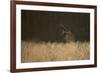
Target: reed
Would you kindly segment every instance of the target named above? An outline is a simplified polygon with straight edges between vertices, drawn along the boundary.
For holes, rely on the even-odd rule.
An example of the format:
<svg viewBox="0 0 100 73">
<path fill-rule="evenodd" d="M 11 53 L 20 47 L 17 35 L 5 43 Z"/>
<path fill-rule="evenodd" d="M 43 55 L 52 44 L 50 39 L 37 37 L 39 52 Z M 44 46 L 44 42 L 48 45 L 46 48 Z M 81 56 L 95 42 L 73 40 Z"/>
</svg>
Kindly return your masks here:
<svg viewBox="0 0 100 73">
<path fill-rule="evenodd" d="M 75 60 L 86 60 L 90 58 L 90 47 L 89 42 L 78 42 L 80 41 L 72 42 L 74 41 L 66 43 L 62 43 L 54 42 L 55 43 L 47 42 L 41 42 L 37 43 L 32 41 L 22 41 L 21 48 L 21 61 L 22 63 L 27 62 L 40 62 L 55 61 L 60 61 Z"/>
</svg>

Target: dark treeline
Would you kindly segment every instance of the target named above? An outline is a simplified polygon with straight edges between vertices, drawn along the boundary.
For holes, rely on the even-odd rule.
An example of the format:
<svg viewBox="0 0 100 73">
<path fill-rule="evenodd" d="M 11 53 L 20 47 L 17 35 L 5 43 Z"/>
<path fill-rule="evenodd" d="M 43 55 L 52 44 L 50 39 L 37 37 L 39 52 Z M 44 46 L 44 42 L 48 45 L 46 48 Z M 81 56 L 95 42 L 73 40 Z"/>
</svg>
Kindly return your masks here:
<svg viewBox="0 0 100 73">
<path fill-rule="evenodd" d="M 63 32 L 62 29 L 63 31 L 62 24 L 65 28 L 65 31 L 69 31 L 73 33 L 74 36 L 76 41 L 89 41 L 90 39 L 90 14 L 88 13 L 80 13 L 64 12 L 60 12 L 44 11 L 36 11 L 26 10 L 22 10 L 21 13 L 21 21 L 22 19 L 21 26 L 21 36 L 22 40 L 32 40 L 36 39 L 34 40 L 45 41 L 49 41 L 53 42 L 58 41 L 63 41 L 64 35 L 61 33 Z"/>
</svg>

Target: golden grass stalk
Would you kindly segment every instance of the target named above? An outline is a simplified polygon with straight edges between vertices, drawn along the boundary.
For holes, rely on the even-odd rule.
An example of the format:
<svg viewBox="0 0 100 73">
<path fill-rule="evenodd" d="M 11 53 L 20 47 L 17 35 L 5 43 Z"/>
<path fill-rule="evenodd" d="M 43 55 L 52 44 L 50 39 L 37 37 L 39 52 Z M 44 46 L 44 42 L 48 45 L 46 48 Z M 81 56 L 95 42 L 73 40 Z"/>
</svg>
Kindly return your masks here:
<svg viewBox="0 0 100 73">
<path fill-rule="evenodd" d="M 47 42 L 43 42 L 37 43 L 30 41 L 22 41 L 21 50 L 21 60 L 22 64 L 24 62 L 39 62 L 54 61 L 61 61 L 76 60 L 84 60 L 89 59 L 90 55 L 90 49 L 89 42 L 78 42 L 77 40 L 77 42 L 61 43 L 53 42 L 55 43 Z"/>
</svg>

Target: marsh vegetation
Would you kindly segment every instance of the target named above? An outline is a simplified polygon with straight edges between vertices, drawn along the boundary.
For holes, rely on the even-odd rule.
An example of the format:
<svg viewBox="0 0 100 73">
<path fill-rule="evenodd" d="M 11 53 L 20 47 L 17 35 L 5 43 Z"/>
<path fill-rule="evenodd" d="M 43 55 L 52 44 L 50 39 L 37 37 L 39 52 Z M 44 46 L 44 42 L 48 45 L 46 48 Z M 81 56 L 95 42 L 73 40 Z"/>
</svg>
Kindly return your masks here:
<svg viewBox="0 0 100 73">
<path fill-rule="evenodd" d="M 22 46 L 21 53 L 22 51 L 21 55 L 22 54 L 21 58 L 22 60 L 20 61 L 25 62 L 39 62 L 54 61 L 61 61 L 76 60 L 85 60 L 89 59 L 90 55 L 90 49 L 89 42 L 77 42 L 79 41 L 75 42 L 63 43 L 58 43 L 56 42 L 52 43 L 48 42 L 48 43 L 43 42 L 37 43 L 30 41 L 24 41 L 22 42 Z"/>
</svg>

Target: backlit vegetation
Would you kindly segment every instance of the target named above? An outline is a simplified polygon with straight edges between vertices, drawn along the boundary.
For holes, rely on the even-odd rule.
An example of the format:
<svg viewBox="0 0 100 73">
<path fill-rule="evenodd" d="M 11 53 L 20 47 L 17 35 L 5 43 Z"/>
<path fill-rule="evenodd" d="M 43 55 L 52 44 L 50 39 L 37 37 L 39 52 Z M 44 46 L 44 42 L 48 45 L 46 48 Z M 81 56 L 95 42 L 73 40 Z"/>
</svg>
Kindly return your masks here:
<svg viewBox="0 0 100 73">
<path fill-rule="evenodd" d="M 60 61 L 75 60 L 84 60 L 89 59 L 90 53 L 89 55 L 90 47 L 89 42 L 78 42 L 80 41 L 74 42 L 63 43 L 53 42 L 54 43 L 48 42 L 38 42 L 38 43 L 31 41 L 22 41 L 21 48 L 22 46 L 21 51 L 21 62 L 39 62 L 54 61 Z"/>
</svg>

